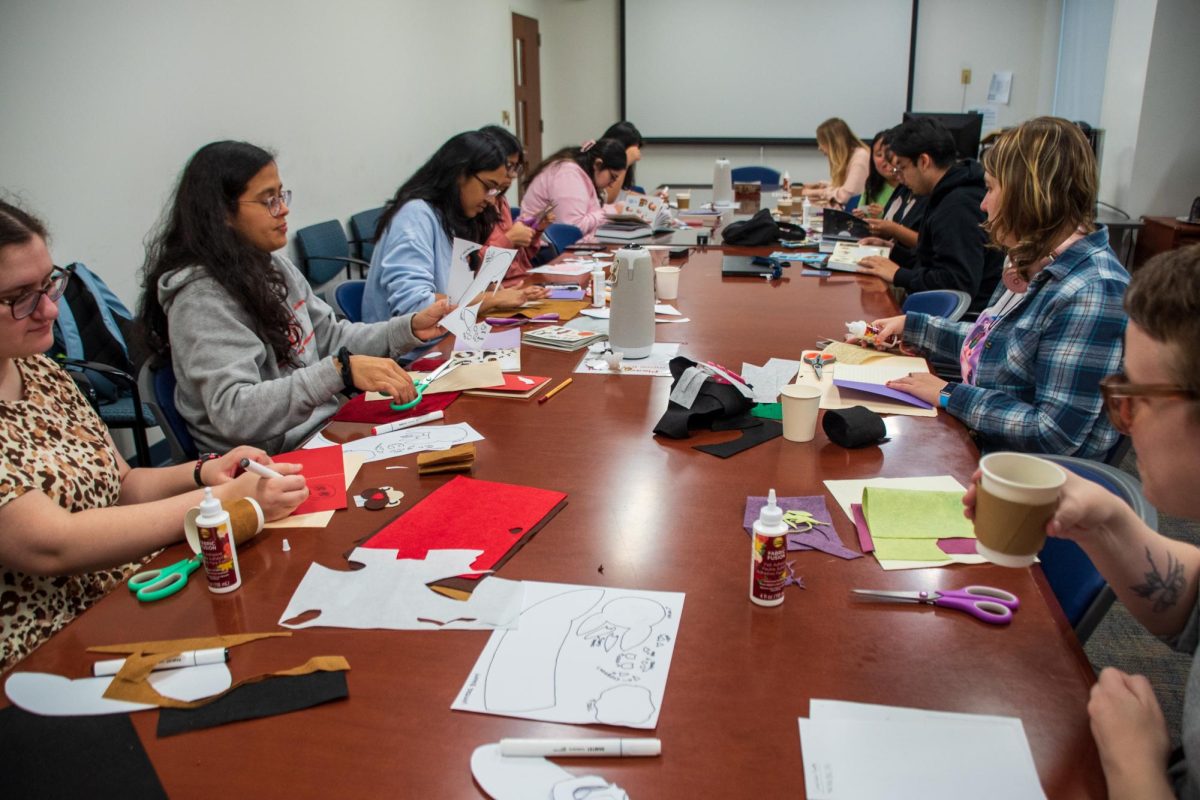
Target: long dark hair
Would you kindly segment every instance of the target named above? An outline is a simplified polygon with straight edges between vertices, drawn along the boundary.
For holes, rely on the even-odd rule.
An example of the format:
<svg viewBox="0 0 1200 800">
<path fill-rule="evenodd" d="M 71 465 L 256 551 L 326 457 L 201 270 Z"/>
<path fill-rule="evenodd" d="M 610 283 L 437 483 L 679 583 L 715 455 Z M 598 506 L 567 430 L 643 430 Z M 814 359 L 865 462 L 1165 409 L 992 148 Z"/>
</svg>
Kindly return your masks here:
<svg viewBox="0 0 1200 800">
<path fill-rule="evenodd" d="M 474 218 L 469 218 L 463 213 L 458 179 L 505 166 L 505 156 L 494 136 L 478 131 L 469 131 L 452 136 L 405 182 L 400 186 L 382 213 L 376 232 L 376 241 L 382 238 L 392 219 L 406 202 L 417 199 L 426 201 L 437 214 L 448 237 L 465 239 L 478 243 L 485 243 L 498 219 L 498 213 L 492 205 Z"/>
<path fill-rule="evenodd" d="M 870 143 L 869 173 L 867 177 L 862 195 L 863 201 L 862 205 L 865 207 L 867 201 L 875 198 L 883 188 L 886 183 L 886 178 L 876 168 L 874 157 L 874 151 L 876 144 L 882 140 L 886 142 L 890 129 L 878 132 Z"/>
<path fill-rule="evenodd" d="M 640 148 L 644 147 L 644 139 L 635 125 L 627 120 L 612 124 L 603 134 L 602 139 L 615 139 L 623 145 L 626 149 L 633 146 Z M 635 174 L 636 164 L 628 166 L 622 188 L 629 191 L 635 184 Z"/>
<path fill-rule="evenodd" d="M 506 164 L 508 158 L 514 155 L 518 156 L 517 166 L 519 170 L 524 170 L 527 165 L 525 150 L 519 139 L 507 129 L 497 125 L 490 125 L 481 127 L 478 131 L 493 138 L 502 151 Z"/>
<path fill-rule="evenodd" d="M 590 178 L 594 176 L 593 171 L 594 160 L 600 159 L 602 168 L 618 171 L 626 167 L 627 161 L 624 147 L 618 140 L 605 138 L 592 143 L 588 143 L 583 146 L 563 148 L 545 159 L 529 176 L 525 184 L 527 188 L 540 173 L 553 164 L 566 160 L 574 161 Z"/>
<path fill-rule="evenodd" d="M 256 174 L 274 161 L 273 153 L 243 141 L 219 141 L 204 146 L 191 157 L 180 177 L 171 202 L 147 245 L 147 255 L 142 275 L 142 289 L 139 316 L 149 352 L 160 361 L 170 355 L 168 320 L 157 289 L 162 276 L 184 267 L 200 267 L 229 293 L 231 302 L 239 304 L 260 336 L 270 347 L 278 362 L 295 366 L 291 335 L 296 322 L 286 301 L 287 289 L 285 277 L 271 266 L 271 255 L 250 245 L 237 235 L 230 223 L 239 211 L 238 199 Z"/>
</svg>

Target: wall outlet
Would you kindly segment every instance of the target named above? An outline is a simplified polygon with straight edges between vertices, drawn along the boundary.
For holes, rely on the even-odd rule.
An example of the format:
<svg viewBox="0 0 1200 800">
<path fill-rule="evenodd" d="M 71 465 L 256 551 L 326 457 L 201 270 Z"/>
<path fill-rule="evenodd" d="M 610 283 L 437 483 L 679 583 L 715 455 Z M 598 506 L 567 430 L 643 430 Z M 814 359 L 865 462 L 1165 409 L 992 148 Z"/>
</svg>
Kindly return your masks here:
<svg viewBox="0 0 1200 800">
<path fill-rule="evenodd" d="M 508 110 L 502 110 L 502 124 L 505 126 L 509 126 L 511 122 L 510 118 L 510 114 Z"/>
<path fill-rule="evenodd" d="M 961 84 L 966 85 L 971 83 L 971 68 L 963 68 L 961 71 L 961 76 L 960 80 Z"/>
</svg>

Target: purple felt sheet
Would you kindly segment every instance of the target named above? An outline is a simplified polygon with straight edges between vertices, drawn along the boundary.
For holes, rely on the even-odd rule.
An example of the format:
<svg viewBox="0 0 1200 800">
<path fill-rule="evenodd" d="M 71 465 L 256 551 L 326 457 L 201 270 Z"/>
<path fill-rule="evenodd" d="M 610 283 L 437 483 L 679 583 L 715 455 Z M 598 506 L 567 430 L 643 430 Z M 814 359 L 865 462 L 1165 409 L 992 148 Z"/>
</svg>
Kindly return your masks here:
<svg viewBox="0 0 1200 800">
<path fill-rule="evenodd" d="M 793 497 L 777 497 L 777 505 L 785 511 L 807 511 L 816 519 L 830 523 L 814 527 L 811 531 L 787 534 L 787 551 L 816 550 L 847 560 L 861 557 L 862 554 L 845 547 L 834 529 L 824 498 L 820 496 L 795 496 Z M 749 496 L 747 500 L 743 523 L 745 531 L 749 534 L 767 500 L 766 496 Z"/>
<path fill-rule="evenodd" d="M 976 546 L 976 540 L 971 538 L 961 537 L 957 538 L 938 539 L 938 547 L 945 553 L 949 555 L 974 555 L 977 553 Z"/>
<path fill-rule="evenodd" d="M 895 400 L 918 407 L 928 409 L 933 407 L 930 403 L 903 391 L 892 389 L 885 385 L 834 378 L 834 385 L 838 387 L 877 395 L 888 399 Z"/>
</svg>

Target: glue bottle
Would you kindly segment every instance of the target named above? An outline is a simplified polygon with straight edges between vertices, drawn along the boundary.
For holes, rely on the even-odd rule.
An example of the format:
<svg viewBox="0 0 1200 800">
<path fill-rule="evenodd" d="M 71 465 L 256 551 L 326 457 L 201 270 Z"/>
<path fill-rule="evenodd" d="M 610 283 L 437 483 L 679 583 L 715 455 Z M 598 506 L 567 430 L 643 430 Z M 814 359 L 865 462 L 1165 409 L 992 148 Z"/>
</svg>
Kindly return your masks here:
<svg viewBox="0 0 1200 800">
<path fill-rule="evenodd" d="M 801 226 L 806 230 L 810 228 L 812 222 L 811 218 L 812 210 L 812 204 L 808 196 L 804 196 L 802 199 L 801 209 L 802 207 L 802 217 Z"/>
<path fill-rule="evenodd" d="M 763 606 L 776 606 L 782 604 L 787 576 L 786 553 L 786 534 L 789 528 L 783 521 L 783 510 L 776 504 L 776 494 L 773 488 L 769 492 L 767 503 L 762 509 L 759 518 L 752 526 L 752 549 L 749 599 L 754 603 Z"/>
<path fill-rule="evenodd" d="M 791 193 L 791 181 L 789 173 L 785 170 L 781 177 L 781 190 L 784 196 L 790 197 Z"/>
<path fill-rule="evenodd" d="M 233 533 L 229 515 L 213 495 L 210 487 L 205 487 L 205 497 L 200 504 L 195 523 L 205 570 L 211 593 L 228 593 L 240 587 L 241 579 Z"/>
<path fill-rule="evenodd" d="M 606 304 L 606 286 L 604 270 L 602 266 L 596 266 L 591 273 L 592 285 L 592 307 L 603 308 Z"/>
</svg>

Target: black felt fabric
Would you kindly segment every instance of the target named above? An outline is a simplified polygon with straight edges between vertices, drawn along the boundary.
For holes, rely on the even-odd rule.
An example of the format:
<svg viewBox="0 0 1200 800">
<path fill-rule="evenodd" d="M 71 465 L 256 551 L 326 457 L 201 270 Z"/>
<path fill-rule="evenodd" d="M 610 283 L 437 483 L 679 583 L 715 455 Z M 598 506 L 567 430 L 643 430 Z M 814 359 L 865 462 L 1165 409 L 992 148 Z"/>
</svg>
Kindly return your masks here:
<svg viewBox="0 0 1200 800">
<path fill-rule="evenodd" d="M 862 406 L 854 406 L 846 409 L 826 410 L 823 419 L 823 428 L 829 440 L 843 447 L 854 448 L 877 444 L 886 437 L 886 427 L 880 415 Z"/>
<path fill-rule="evenodd" d="M 117 797 L 127 800 L 142 798 L 167 798 L 166 794 L 127 714 L 63 717 L 40 716 L 13 706 L 0 710 L 0 795 L 12 798 L 52 798 Z"/>
<path fill-rule="evenodd" d="M 194 709 L 180 709 L 164 708 L 160 709 L 157 733 L 159 738 L 239 721 L 277 715 L 304 709 L 349 696 L 345 673 L 318 671 L 306 675 L 273 677 L 239 687 L 213 702 Z"/>
<path fill-rule="evenodd" d="M 691 429 L 717 429 L 716 425 L 723 420 L 741 420 L 753 405 L 753 401 L 743 396 L 732 384 L 720 383 L 709 377 L 704 381 L 691 409 L 669 401 L 667 410 L 654 428 L 654 433 L 676 439 L 689 438 Z M 670 360 L 669 367 L 673 377 L 673 389 L 683 372 L 697 364 L 693 360 L 680 356 Z M 734 427 L 743 427 L 740 423 Z"/>
<path fill-rule="evenodd" d="M 694 449 L 723 458 L 727 458 L 782 435 L 782 424 L 771 420 L 761 420 L 761 424 L 743 429 L 742 437 L 729 442 L 713 445 L 696 445 Z"/>
</svg>

